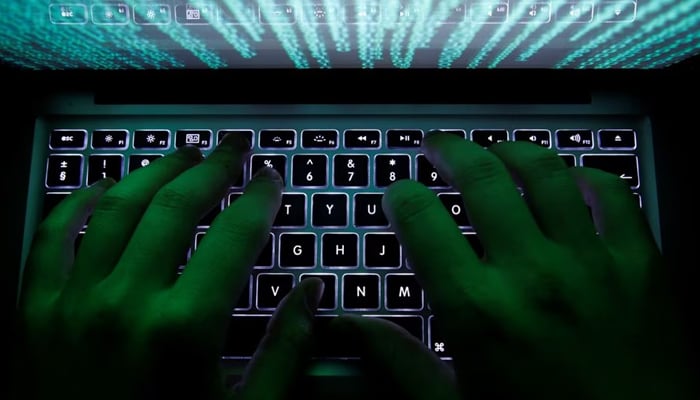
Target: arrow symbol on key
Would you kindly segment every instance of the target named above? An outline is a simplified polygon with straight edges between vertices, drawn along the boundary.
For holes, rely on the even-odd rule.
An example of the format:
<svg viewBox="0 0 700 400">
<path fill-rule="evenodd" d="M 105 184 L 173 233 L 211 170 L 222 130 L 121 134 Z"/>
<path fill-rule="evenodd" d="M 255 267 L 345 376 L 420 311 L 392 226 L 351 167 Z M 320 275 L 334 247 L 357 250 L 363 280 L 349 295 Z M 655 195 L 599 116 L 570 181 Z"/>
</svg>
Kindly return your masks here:
<svg viewBox="0 0 700 400">
<path fill-rule="evenodd" d="M 631 176 L 627 176 L 624 172 L 621 176 L 620 174 L 620 178 L 625 179 L 633 179 L 633 177 Z"/>
</svg>

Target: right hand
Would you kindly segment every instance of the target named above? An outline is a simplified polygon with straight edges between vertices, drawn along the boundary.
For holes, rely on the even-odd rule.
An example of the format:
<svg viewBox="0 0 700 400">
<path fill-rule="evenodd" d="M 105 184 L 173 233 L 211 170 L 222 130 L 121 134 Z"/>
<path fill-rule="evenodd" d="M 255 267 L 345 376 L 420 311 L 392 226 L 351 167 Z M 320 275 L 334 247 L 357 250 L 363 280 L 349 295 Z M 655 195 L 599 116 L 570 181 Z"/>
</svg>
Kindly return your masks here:
<svg viewBox="0 0 700 400">
<path fill-rule="evenodd" d="M 368 357 L 383 370 L 389 370 L 408 398 L 439 398 L 638 399 L 684 399 L 692 397 L 681 326 L 668 284 L 668 274 L 649 227 L 627 185 L 615 176 L 590 168 L 568 168 L 555 152 L 524 142 L 503 142 L 488 150 L 450 135 L 436 133 L 425 138 L 423 151 L 445 180 L 461 193 L 470 218 L 486 253 L 480 260 L 433 192 L 415 181 L 400 181 L 388 188 L 382 204 L 448 340 L 447 344 L 454 356 L 454 374 L 421 344 L 387 322 L 347 315 L 336 319 L 336 325 L 362 339 Z M 522 197 L 517 186 L 525 191 Z"/>
</svg>

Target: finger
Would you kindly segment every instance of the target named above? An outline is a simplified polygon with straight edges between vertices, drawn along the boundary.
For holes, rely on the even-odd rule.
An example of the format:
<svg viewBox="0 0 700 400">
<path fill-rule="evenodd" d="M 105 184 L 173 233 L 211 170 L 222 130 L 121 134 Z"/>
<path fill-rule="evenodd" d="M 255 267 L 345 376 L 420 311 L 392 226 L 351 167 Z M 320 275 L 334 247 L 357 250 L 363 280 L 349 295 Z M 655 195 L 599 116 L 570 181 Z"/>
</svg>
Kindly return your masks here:
<svg viewBox="0 0 700 400">
<path fill-rule="evenodd" d="M 314 278 L 304 280 L 298 285 L 283 299 L 268 325 L 266 333 L 243 375 L 242 380 L 237 389 L 236 399 L 276 400 L 287 398 L 289 392 L 299 375 L 303 373 L 305 364 L 308 360 L 311 349 L 313 319 L 324 288 L 322 280 Z"/>
<path fill-rule="evenodd" d="M 74 243 L 85 222 L 102 194 L 116 182 L 109 178 L 100 181 L 90 187 L 75 191 L 55 207 L 47 217 L 37 228 L 23 274 L 22 285 L 25 299 L 55 293 L 62 288 L 70 273 L 75 254 Z"/>
<path fill-rule="evenodd" d="M 182 296 L 197 296 L 203 309 L 216 315 L 232 309 L 256 259 L 267 242 L 273 221 L 281 204 L 282 178 L 273 168 L 264 167 L 259 170 L 242 195 L 216 218 L 188 263 L 184 272 L 177 281 L 174 288 Z"/>
<path fill-rule="evenodd" d="M 643 255 L 651 250 L 656 253 L 657 247 L 647 221 L 627 183 L 615 175 L 594 168 L 578 167 L 571 171 L 587 205 L 591 208 L 594 224 L 602 240 L 609 246 L 626 254 L 632 254 Z"/>
<path fill-rule="evenodd" d="M 543 239 L 535 220 L 521 196 L 508 171 L 500 160 L 490 152 L 475 144 L 458 138 L 452 134 L 432 133 L 423 140 L 423 151 L 444 179 L 461 192 L 469 218 L 478 234 L 489 259 L 506 258 L 511 259 L 518 255 L 528 252 Z"/>
<path fill-rule="evenodd" d="M 383 209 L 406 253 L 412 267 L 431 304 L 439 313 L 444 312 L 446 316 L 449 311 L 444 309 L 462 303 L 466 287 L 473 285 L 478 287 L 483 269 L 479 260 L 442 204 L 432 191 L 415 181 L 403 180 L 394 183 L 386 191 L 382 200 Z"/>
<path fill-rule="evenodd" d="M 331 329 L 343 331 L 342 337 L 354 337 L 358 339 L 363 360 L 374 370 L 381 371 L 382 379 L 387 378 L 401 393 L 403 399 L 414 400 L 432 399 L 441 400 L 459 400 L 454 371 L 427 349 L 425 345 L 403 329 L 395 324 L 380 318 L 368 318 L 347 314 L 334 319 L 331 323 Z"/>
<path fill-rule="evenodd" d="M 157 288 L 169 285 L 176 274 L 176 267 L 184 252 L 189 248 L 195 226 L 202 217 L 216 202 L 221 200 L 227 190 L 241 173 L 244 158 L 249 151 L 249 145 L 246 140 L 237 135 L 227 135 L 210 156 L 194 168 L 187 170 L 164 186 L 156 193 L 138 225 L 114 272 L 115 277 L 127 277 L 139 285 L 152 285 Z"/>
<path fill-rule="evenodd" d="M 89 222 L 89 227 L 83 239 L 76 258 L 74 272 L 71 276 L 70 284 L 84 285 L 99 281 L 109 274 L 117 263 L 144 211 L 157 191 L 165 184 L 185 170 L 200 162 L 202 158 L 201 152 L 193 147 L 183 147 L 172 154 L 155 161 L 145 168 L 137 169 L 104 194 L 97 204 Z"/>
<path fill-rule="evenodd" d="M 489 148 L 522 183 L 528 205 L 543 233 L 549 238 L 557 242 L 573 246 L 590 248 L 591 243 L 597 242 L 595 231 L 579 189 L 570 172 L 569 168 L 559 156 L 554 152 L 529 142 L 501 142 Z"/>
</svg>

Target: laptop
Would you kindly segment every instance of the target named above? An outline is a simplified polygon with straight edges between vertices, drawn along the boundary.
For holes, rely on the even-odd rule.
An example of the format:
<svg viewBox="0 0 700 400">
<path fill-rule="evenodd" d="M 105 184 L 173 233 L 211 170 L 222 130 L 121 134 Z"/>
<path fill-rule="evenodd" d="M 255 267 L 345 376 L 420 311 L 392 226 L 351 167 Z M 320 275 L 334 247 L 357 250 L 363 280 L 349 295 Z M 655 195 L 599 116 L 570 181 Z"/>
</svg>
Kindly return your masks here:
<svg viewBox="0 0 700 400">
<path fill-rule="evenodd" d="M 323 278 L 326 290 L 320 304 L 319 322 L 347 312 L 391 320 L 413 334 L 438 356 L 450 362 L 450 343 L 444 339 L 409 263 L 381 208 L 382 191 L 398 179 L 414 179 L 433 189 L 477 252 L 481 251 L 477 233 L 471 227 L 459 193 L 447 185 L 421 153 L 420 144 L 426 133 L 438 128 L 486 147 L 502 141 L 528 141 L 556 151 L 568 165 L 601 168 L 628 182 L 664 254 L 679 260 L 684 248 L 677 230 L 689 209 L 679 181 L 688 147 L 671 137 L 680 119 L 689 119 L 673 89 L 691 76 L 697 67 L 699 3 L 695 0 L 615 0 L 379 1 L 367 0 L 207 1 L 159 0 L 153 1 L 29 0 L 5 4 L 0 34 L 3 71 L 8 80 L 25 87 L 10 107 L 16 126 L 10 183 L 19 190 L 10 208 L 14 239 L 8 242 L 14 265 L 23 265 L 36 225 L 67 194 L 107 176 L 117 180 L 184 145 L 194 145 L 208 155 L 225 134 L 245 135 L 254 149 L 241 178 L 198 225 L 180 263 L 183 267 L 216 216 L 242 193 L 253 172 L 262 167 L 276 168 L 286 180 L 282 205 L 267 243 L 232 314 L 239 334 L 226 345 L 221 361 L 235 377 L 252 354 L 269 317 L 284 294 L 306 277 Z M 322 377 L 352 376 L 355 356 L 347 347 L 320 346 L 310 376 Z"/>
</svg>

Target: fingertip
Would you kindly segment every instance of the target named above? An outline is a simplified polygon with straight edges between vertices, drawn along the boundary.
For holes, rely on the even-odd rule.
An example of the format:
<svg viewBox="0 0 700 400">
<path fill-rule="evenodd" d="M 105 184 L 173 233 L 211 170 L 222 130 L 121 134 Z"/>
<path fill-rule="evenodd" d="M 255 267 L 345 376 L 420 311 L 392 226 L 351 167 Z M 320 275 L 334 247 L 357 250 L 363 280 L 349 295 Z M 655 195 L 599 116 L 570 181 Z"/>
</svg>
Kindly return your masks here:
<svg viewBox="0 0 700 400">
<path fill-rule="evenodd" d="M 314 315 L 318 307 L 325 288 L 324 282 L 319 278 L 315 278 L 304 279 L 301 283 L 302 289 L 304 292 L 304 298 L 307 309 L 312 316 Z"/>
</svg>

